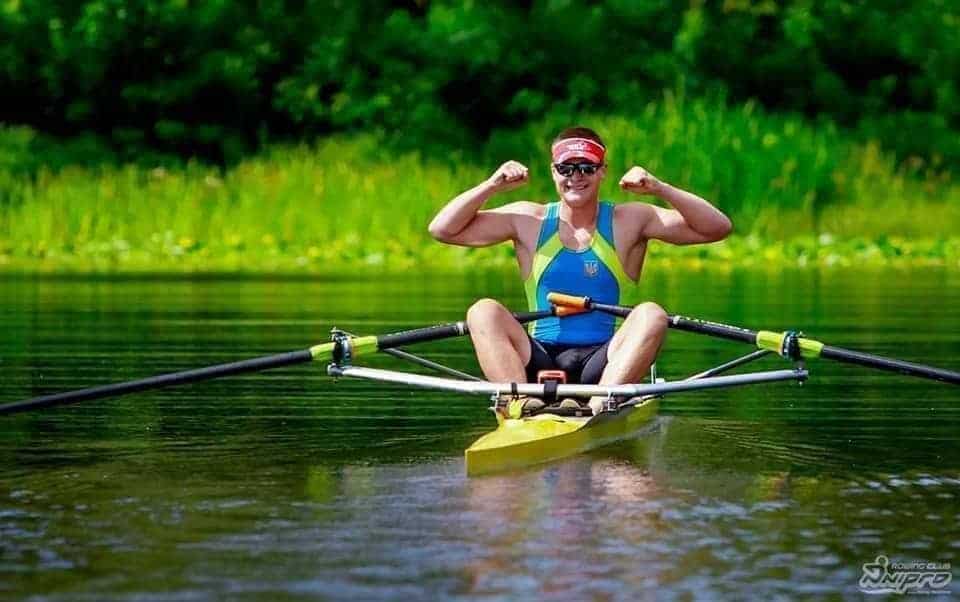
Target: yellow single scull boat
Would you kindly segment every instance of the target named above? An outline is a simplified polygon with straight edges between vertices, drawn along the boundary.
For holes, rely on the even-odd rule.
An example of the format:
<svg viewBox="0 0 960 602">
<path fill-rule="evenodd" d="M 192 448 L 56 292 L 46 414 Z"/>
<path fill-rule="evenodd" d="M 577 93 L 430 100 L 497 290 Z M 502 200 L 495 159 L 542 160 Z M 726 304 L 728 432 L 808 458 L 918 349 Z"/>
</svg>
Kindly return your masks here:
<svg viewBox="0 0 960 602">
<path fill-rule="evenodd" d="M 508 418 L 495 410 L 498 426 L 495 430 L 477 439 L 465 452 L 466 471 L 469 477 L 525 467 L 549 462 L 585 452 L 635 434 L 644 426 L 654 422 L 659 406 L 659 397 L 636 398 L 617 408 L 602 412 L 595 416 L 564 416 L 546 412 L 518 418 Z"/>
</svg>

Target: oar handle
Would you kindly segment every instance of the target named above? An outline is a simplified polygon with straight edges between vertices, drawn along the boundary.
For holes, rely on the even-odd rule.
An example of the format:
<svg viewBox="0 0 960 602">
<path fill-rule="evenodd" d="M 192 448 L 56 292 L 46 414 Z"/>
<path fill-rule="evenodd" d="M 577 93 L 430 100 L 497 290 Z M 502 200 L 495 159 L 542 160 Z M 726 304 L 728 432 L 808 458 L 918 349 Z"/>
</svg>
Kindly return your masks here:
<svg viewBox="0 0 960 602">
<path fill-rule="evenodd" d="M 555 306 L 576 309 L 583 311 L 589 311 L 593 302 L 590 297 L 582 296 L 577 296 L 555 292 L 549 292 L 546 299 Z"/>
</svg>

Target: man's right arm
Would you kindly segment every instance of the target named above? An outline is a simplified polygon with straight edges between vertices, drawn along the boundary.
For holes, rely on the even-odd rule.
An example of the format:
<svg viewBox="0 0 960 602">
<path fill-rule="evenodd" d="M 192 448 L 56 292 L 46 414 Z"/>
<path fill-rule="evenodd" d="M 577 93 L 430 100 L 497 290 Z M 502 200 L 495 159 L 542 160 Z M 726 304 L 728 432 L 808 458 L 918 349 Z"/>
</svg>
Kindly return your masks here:
<svg viewBox="0 0 960 602">
<path fill-rule="evenodd" d="M 430 223 L 429 232 L 436 240 L 449 244 L 468 246 L 487 246 L 518 238 L 515 218 L 520 214 L 525 214 L 521 207 L 528 203 L 513 203 L 496 209 L 481 211 L 481 207 L 495 194 L 516 188 L 525 184 L 529 177 L 527 168 L 515 161 L 507 161 L 488 180 L 462 193 L 446 204 Z"/>
</svg>

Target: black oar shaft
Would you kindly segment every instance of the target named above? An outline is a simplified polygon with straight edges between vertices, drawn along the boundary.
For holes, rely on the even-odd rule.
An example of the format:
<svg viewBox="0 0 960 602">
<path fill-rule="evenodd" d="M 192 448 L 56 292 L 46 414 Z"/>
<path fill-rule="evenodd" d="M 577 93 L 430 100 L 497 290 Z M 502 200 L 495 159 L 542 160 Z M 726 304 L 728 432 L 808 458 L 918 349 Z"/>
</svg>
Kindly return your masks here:
<svg viewBox="0 0 960 602">
<path fill-rule="evenodd" d="M 466 334 L 468 330 L 464 322 L 440 325 L 384 335 L 377 337 L 377 348 L 386 349 L 398 347 L 410 344 L 455 337 Z"/>
<path fill-rule="evenodd" d="M 683 331 L 704 334 L 718 338 L 748 343 L 749 344 L 756 344 L 757 336 L 758 332 L 750 330 L 732 326 L 675 315 L 670 315 L 668 321 L 670 328 Z"/>
<path fill-rule="evenodd" d="M 377 337 L 377 345 L 379 349 L 388 349 L 411 344 L 461 336 L 469 334 L 469 329 L 464 321 L 433 326 L 384 335 Z M 517 312 L 513 313 L 514 318 L 522 324 L 549 317 L 555 314 L 554 309 L 532 312 Z"/>
<path fill-rule="evenodd" d="M 714 337 L 754 344 L 756 340 L 757 332 L 750 330 L 718 323 L 689 318 L 677 315 L 668 315 L 669 327 L 678 330 L 709 335 Z M 613 305 L 590 302 L 590 307 L 595 310 L 625 318 L 631 313 L 631 308 L 617 305 Z"/>
<path fill-rule="evenodd" d="M 136 380 L 41 396 L 27 400 L 0 405 L 0 415 L 92 400 L 178 385 L 203 381 L 231 375 L 235 375 L 309 362 L 313 359 L 310 350 L 301 350 L 184 371 L 159 375 Z"/>
<path fill-rule="evenodd" d="M 820 355 L 822 357 L 845 363 L 865 366 L 886 371 L 924 378 L 960 385 L 960 372 L 909 362 L 897 359 L 884 357 L 832 346 L 824 345 Z"/>
</svg>

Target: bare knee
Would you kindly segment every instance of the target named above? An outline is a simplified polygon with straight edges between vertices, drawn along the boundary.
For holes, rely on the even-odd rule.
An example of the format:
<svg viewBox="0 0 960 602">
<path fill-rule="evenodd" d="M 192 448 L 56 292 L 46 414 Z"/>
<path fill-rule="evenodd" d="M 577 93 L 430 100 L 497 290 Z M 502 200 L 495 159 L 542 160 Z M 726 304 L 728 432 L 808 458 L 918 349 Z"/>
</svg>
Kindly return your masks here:
<svg viewBox="0 0 960 602">
<path fill-rule="evenodd" d="M 635 314 L 639 317 L 642 325 L 648 332 L 660 334 L 667 330 L 669 317 L 665 310 L 657 304 L 653 302 L 645 302 L 636 306 L 631 313 L 631 317 Z"/>
<path fill-rule="evenodd" d="M 468 324 L 474 324 L 487 323 L 502 318 L 504 313 L 507 311 L 502 304 L 493 299 L 487 298 L 476 300 L 469 308 L 466 314 L 466 320 Z"/>
</svg>

